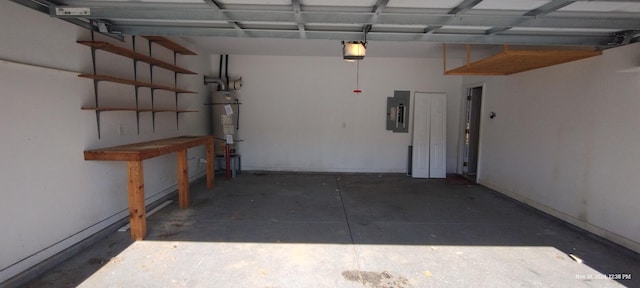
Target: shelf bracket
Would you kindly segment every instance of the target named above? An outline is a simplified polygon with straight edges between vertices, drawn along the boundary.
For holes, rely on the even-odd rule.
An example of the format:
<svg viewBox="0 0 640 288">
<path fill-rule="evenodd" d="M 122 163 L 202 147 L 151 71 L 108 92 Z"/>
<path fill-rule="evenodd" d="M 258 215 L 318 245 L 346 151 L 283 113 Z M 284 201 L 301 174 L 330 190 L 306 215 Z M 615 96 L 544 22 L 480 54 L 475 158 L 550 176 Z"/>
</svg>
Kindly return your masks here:
<svg viewBox="0 0 640 288">
<path fill-rule="evenodd" d="M 155 89 L 151 89 L 150 91 L 151 103 L 151 109 L 154 110 L 155 108 Z M 149 69 L 150 83 L 153 83 L 153 78 L 154 80 L 153 73 L 153 67 L 155 67 L 151 64 L 149 64 Z M 152 130 L 154 134 L 156 125 L 155 124 L 155 118 L 156 112 L 152 112 Z M 152 41 L 147 41 L 148 43 L 148 53 L 149 57 L 152 57 Z"/>
<path fill-rule="evenodd" d="M 101 135 L 101 130 L 100 117 L 100 113 L 101 111 L 96 110 L 95 113 L 96 113 L 96 117 L 97 129 L 98 139 L 100 139 Z"/>
<path fill-rule="evenodd" d="M 174 72 L 174 88 L 176 88 L 177 90 L 178 84 L 178 73 L 176 72 Z M 180 128 L 179 125 L 179 112 L 176 112 L 176 129 L 178 132 Z M 173 54 L 173 64 L 176 65 L 177 65 L 177 55 L 178 53 L 174 51 Z M 179 93 L 175 92 L 175 105 L 177 111 L 178 109 L 178 94 Z"/>
<path fill-rule="evenodd" d="M 137 134 L 140 135 L 140 111 L 138 111 L 139 107 L 139 90 L 137 85 L 134 85 L 135 102 L 136 108 L 136 122 Z M 134 81 L 136 81 L 137 83 L 138 78 L 137 65 L 138 61 L 136 59 L 132 59 L 133 61 L 134 77 Z M 136 49 L 136 36 L 134 35 L 131 37 L 132 41 L 132 49 L 135 53 Z"/>
<path fill-rule="evenodd" d="M 95 107 L 99 107 L 98 85 L 99 81 L 96 79 L 94 79 L 93 82 L 94 95 L 94 99 Z M 98 74 L 97 73 L 96 56 L 96 48 L 92 47 L 91 48 L 92 70 L 94 75 Z M 100 111 L 96 111 L 97 134 L 99 140 L 101 137 L 100 113 Z M 92 41 L 94 41 L 95 37 L 95 35 L 93 31 L 90 32 Z"/>
</svg>

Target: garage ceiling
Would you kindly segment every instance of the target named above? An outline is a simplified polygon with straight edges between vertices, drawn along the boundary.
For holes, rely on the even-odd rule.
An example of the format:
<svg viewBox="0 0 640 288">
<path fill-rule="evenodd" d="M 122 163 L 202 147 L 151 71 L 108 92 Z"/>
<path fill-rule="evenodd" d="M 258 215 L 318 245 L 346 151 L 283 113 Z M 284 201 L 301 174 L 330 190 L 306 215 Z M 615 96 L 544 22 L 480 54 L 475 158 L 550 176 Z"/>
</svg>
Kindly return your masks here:
<svg viewBox="0 0 640 288">
<path fill-rule="evenodd" d="M 640 1 L 494 0 L 321 0 L 106 0 L 101 1 L 75 0 L 13 0 L 13 1 L 64 20 L 112 35 L 157 35 L 190 37 L 202 36 L 231 38 L 357 40 L 364 40 L 365 32 L 367 40 L 376 41 L 473 44 L 547 45 L 578 46 L 603 49 L 640 41 Z"/>
</svg>

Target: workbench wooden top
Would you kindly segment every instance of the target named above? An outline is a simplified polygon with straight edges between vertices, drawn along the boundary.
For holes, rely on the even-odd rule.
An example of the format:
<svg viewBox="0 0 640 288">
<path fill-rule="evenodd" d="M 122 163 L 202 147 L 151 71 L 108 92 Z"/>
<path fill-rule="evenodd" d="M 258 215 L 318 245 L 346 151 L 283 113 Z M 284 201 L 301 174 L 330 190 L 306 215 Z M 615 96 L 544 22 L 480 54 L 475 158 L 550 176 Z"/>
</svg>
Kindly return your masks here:
<svg viewBox="0 0 640 288">
<path fill-rule="evenodd" d="M 137 143 L 84 151 L 85 160 L 97 160 L 120 161 L 139 161 L 175 152 L 210 143 L 213 144 L 214 136 L 181 136 L 176 137 Z"/>
</svg>

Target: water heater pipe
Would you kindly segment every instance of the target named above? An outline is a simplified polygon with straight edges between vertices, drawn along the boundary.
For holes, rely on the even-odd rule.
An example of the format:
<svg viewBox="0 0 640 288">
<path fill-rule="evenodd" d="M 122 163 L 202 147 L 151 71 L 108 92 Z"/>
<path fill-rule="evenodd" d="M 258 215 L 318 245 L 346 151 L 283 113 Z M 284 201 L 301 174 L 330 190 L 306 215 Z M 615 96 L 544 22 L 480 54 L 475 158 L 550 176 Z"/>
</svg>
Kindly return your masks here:
<svg viewBox="0 0 640 288">
<path fill-rule="evenodd" d="M 219 66 L 218 77 L 221 78 L 222 78 L 222 74 L 223 62 L 223 57 L 225 56 L 221 54 L 220 57 L 219 62 Z"/>
<path fill-rule="evenodd" d="M 213 83 L 219 84 L 220 90 L 225 91 L 227 91 L 227 87 L 225 81 L 219 78 L 208 76 L 204 76 L 204 83 L 205 85 Z"/>
<path fill-rule="evenodd" d="M 227 87 L 229 87 L 229 83 L 230 79 L 229 81 L 228 70 L 229 56 L 227 53 L 225 56 L 225 76 L 227 83 Z"/>
</svg>

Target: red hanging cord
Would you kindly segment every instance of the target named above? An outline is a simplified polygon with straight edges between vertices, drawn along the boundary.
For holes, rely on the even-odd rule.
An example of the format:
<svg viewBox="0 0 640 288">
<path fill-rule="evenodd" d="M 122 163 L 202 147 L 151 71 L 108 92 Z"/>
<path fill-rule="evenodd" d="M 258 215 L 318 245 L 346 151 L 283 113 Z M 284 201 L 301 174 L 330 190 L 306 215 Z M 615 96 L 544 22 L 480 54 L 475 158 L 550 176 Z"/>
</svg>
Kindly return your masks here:
<svg viewBox="0 0 640 288">
<path fill-rule="evenodd" d="M 357 69 L 356 74 L 356 89 L 352 91 L 355 93 L 360 93 L 363 91 L 359 89 L 359 64 L 360 60 L 356 60 Z"/>
</svg>

